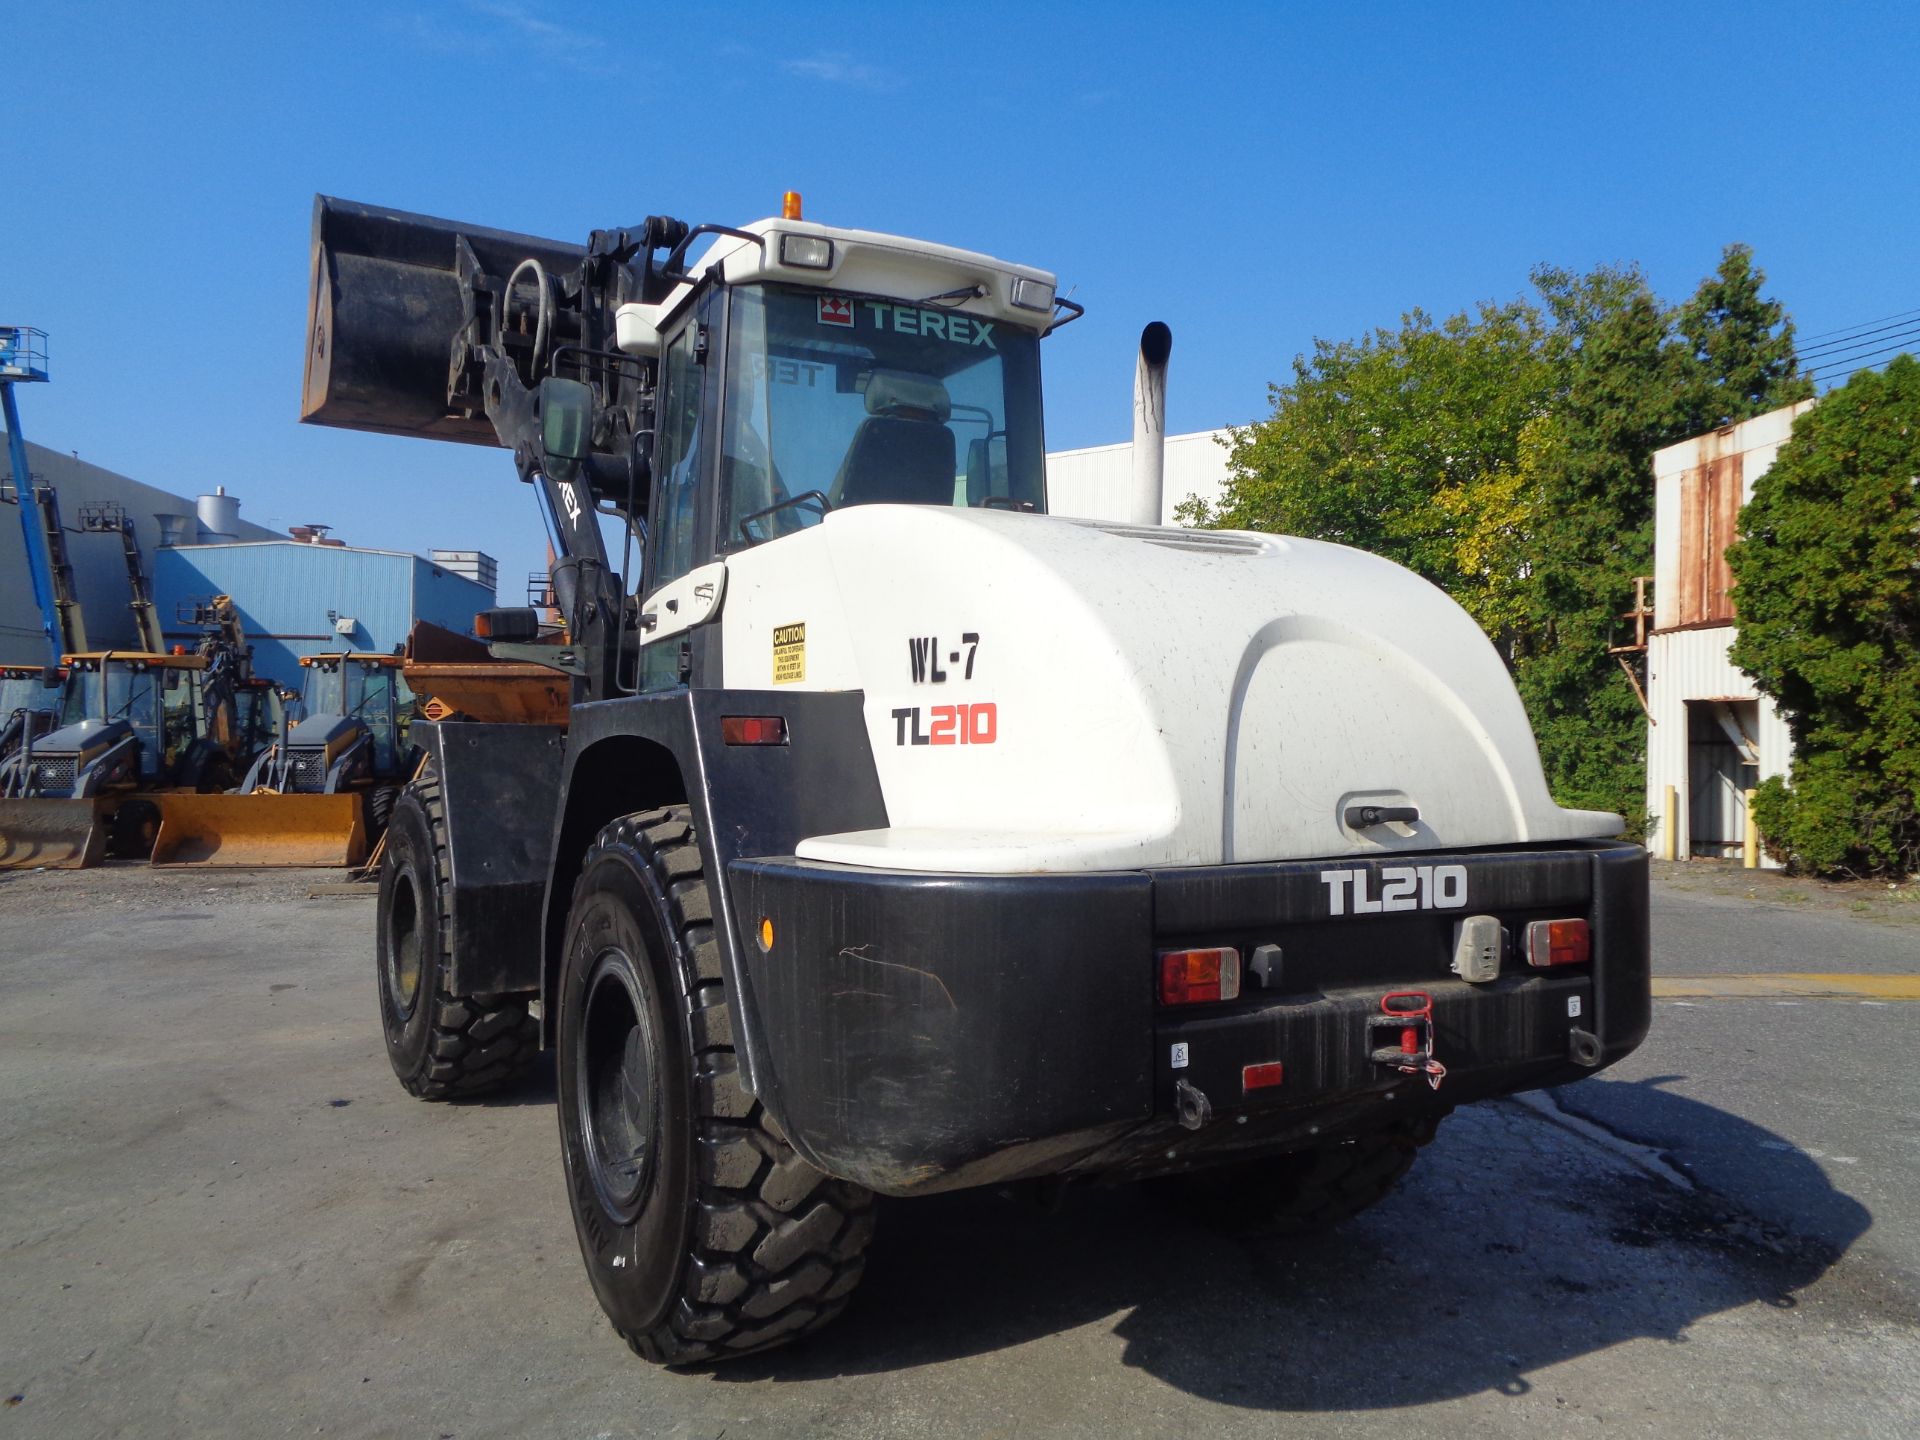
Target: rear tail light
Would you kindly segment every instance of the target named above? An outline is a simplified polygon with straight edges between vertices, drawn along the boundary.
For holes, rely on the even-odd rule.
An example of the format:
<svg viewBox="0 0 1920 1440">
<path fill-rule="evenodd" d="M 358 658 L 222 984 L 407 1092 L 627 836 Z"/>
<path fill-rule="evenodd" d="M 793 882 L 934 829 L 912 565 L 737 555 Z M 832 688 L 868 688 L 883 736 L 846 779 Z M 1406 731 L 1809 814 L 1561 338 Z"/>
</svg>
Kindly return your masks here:
<svg viewBox="0 0 1920 1440">
<path fill-rule="evenodd" d="M 1159 998 L 1163 1005 L 1191 1004 L 1236 999 L 1240 992 L 1240 958 L 1237 950 L 1230 947 L 1164 951 L 1159 953 Z"/>
<path fill-rule="evenodd" d="M 1590 929 L 1584 918 L 1532 922 L 1526 928 L 1525 934 L 1528 963 L 1537 968 L 1588 963 L 1591 956 Z"/>
</svg>

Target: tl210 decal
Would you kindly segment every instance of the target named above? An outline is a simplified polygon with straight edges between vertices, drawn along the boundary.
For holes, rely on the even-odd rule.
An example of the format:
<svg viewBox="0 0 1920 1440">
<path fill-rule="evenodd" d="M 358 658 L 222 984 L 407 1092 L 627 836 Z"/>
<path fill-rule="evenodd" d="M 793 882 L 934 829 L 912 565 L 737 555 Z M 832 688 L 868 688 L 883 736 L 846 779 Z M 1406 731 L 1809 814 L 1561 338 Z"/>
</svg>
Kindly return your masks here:
<svg viewBox="0 0 1920 1440">
<path fill-rule="evenodd" d="M 1467 870 L 1459 865 L 1384 866 L 1378 873 L 1379 894 L 1369 895 L 1371 872 L 1362 868 L 1320 871 L 1319 879 L 1329 888 L 1329 915 L 1338 916 L 1350 913 L 1359 914 L 1464 908 L 1467 904 Z"/>
<path fill-rule="evenodd" d="M 991 701 L 984 703 L 895 708 L 890 713 L 896 724 L 896 745 L 988 745 L 997 742 L 997 705 Z"/>
</svg>

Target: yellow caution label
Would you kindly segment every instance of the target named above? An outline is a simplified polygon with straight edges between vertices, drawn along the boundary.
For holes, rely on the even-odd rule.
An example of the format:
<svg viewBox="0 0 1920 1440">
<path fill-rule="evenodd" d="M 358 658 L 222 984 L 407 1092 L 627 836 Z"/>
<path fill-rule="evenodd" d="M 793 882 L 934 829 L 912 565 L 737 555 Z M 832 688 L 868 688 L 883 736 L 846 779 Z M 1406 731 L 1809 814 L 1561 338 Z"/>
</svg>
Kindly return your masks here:
<svg viewBox="0 0 1920 1440">
<path fill-rule="evenodd" d="M 775 627 L 773 634 L 773 683 L 777 685 L 804 681 L 806 674 L 806 628 L 803 622 Z"/>
</svg>

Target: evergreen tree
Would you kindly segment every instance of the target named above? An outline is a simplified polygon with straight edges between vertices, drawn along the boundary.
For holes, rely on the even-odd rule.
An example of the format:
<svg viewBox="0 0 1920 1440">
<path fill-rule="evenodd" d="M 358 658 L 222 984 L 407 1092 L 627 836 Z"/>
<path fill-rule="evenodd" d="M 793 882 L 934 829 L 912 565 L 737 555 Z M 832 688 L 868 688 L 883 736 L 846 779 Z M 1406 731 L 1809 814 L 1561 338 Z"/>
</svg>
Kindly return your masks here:
<svg viewBox="0 0 1920 1440">
<path fill-rule="evenodd" d="M 1903 354 L 1879 373 L 1861 372 L 1797 421 L 1791 438 L 1759 481 L 1741 518 L 1740 541 L 1729 552 L 1741 629 L 1732 656 L 1779 705 L 1796 739 L 1791 785 L 1774 776 L 1760 787 L 1755 816 L 1774 853 L 1813 870 L 1906 875 L 1920 871 L 1920 481 L 1920 363 Z"/>
</svg>

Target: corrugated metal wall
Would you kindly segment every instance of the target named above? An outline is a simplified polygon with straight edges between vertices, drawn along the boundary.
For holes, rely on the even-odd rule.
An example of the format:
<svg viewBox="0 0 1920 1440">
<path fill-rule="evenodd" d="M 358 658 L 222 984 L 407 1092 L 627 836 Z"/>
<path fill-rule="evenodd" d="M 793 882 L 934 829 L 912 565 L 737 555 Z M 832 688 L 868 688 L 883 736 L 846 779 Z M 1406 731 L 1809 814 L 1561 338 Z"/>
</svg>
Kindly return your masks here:
<svg viewBox="0 0 1920 1440">
<path fill-rule="evenodd" d="M 1047 458 L 1048 509 L 1053 514 L 1122 521 L 1129 519 L 1132 447 L 1129 443 L 1050 453 Z M 1192 494 L 1210 502 L 1218 500 L 1227 476 L 1227 449 L 1220 442 L 1230 434 L 1225 429 L 1168 436 L 1165 442 L 1162 524 L 1175 524 L 1174 508 Z"/>
<path fill-rule="evenodd" d="M 130 609 L 123 546 L 116 534 L 78 532 L 80 506 L 102 502 L 122 506 L 131 518 L 150 582 L 160 538 L 156 512 L 189 516 L 189 534 L 193 534 L 194 499 L 165 491 L 30 441 L 27 445 L 29 470 L 56 489 L 90 646 L 98 648 L 131 648 L 139 642 Z M 33 599 L 17 507 L 0 504 L 0 663 L 41 663 L 45 657 L 39 614 Z M 237 523 L 244 538 L 267 539 L 276 533 L 242 519 Z M 12 477 L 4 443 L 0 440 L 0 474 Z M 33 433 L 30 413 L 23 418 L 23 430 Z"/>
<path fill-rule="evenodd" d="M 493 605 L 493 593 L 408 553 L 287 542 L 179 547 L 159 551 L 154 568 L 156 599 L 169 642 L 190 643 L 198 634 L 174 620 L 180 602 L 222 593 L 232 596 L 254 649 L 255 670 L 285 685 L 299 685 L 299 656 L 343 649 L 388 652 L 403 644 L 415 618 L 425 619 L 462 633 L 470 632 L 475 611 Z M 352 619 L 351 633 L 338 633 L 336 622 Z"/>
<path fill-rule="evenodd" d="M 1676 853 L 1685 857 L 1692 850 L 1693 834 L 1689 802 L 1692 767 L 1689 738 L 1688 701 L 1725 700 L 1757 702 L 1759 766 L 1748 770 L 1752 782 L 1789 771 L 1792 751 L 1790 731 L 1770 701 L 1759 695 L 1751 680 L 1727 659 L 1727 652 L 1737 631 L 1729 626 L 1654 634 L 1648 644 L 1649 707 L 1654 721 L 1648 732 L 1647 807 L 1654 817 L 1647 842 L 1656 855 L 1662 851 L 1665 825 L 1677 822 Z M 1675 817 L 1665 815 L 1665 786 L 1674 785 L 1679 801 Z"/>
<path fill-rule="evenodd" d="M 1654 453 L 1655 505 L 1654 633 L 1649 637 L 1647 690 L 1652 722 L 1648 732 L 1647 805 L 1652 818 L 1647 844 L 1657 855 L 1663 848 L 1665 826 L 1676 826 L 1675 851 L 1681 856 L 1712 847 L 1710 837 L 1744 833 L 1744 799 L 1717 775 L 1728 767 L 1716 741 L 1689 743 L 1689 702 L 1756 702 L 1758 765 L 1738 767 L 1745 786 L 1789 771 L 1792 755 L 1791 734 L 1773 706 L 1727 658 L 1737 625 L 1698 625 L 1699 618 L 1738 617 L 1725 589 L 1730 580 L 1723 553 L 1735 512 L 1731 487 L 1737 478 L 1742 506 L 1790 436 L 1794 420 L 1815 403 L 1807 400 L 1665 448 Z M 1664 815 L 1667 786 L 1676 789 L 1675 815 Z"/>
</svg>

